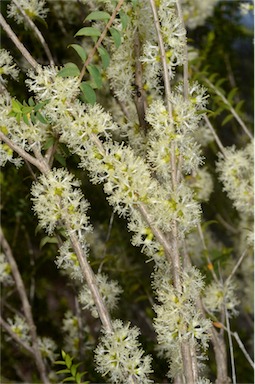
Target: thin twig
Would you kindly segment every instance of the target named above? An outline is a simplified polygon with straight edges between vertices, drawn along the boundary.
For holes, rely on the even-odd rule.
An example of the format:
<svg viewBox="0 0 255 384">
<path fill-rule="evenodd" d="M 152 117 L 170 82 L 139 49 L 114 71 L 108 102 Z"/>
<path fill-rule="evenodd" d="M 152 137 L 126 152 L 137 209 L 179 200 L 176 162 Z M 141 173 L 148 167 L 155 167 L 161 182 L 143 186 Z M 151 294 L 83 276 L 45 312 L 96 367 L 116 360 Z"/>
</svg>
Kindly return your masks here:
<svg viewBox="0 0 255 384">
<path fill-rule="evenodd" d="M 87 59 L 84 64 L 79 77 L 79 82 L 81 82 L 86 70 L 86 68 L 90 63 L 96 51 L 101 44 L 106 35 L 114 20 L 121 7 L 125 0 L 119 0 L 119 1 L 111 16 L 111 17 L 105 27 L 97 42 L 89 54 Z"/>
<path fill-rule="evenodd" d="M 236 272 L 243 260 L 247 253 L 247 251 L 245 250 L 240 257 L 238 261 L 230 274 L 226 280 L 225 283 L 226 284 L 231 280 L 233 276 Z"/>
<path fill-rule="evenodd" d="M 163 39 L 161 33 L 159 20 L 156 6 L 154 0 L 150 0 L 150 3 L 153 15 L 154 20 L 154 24 L 156 29 L 157 36 L 160 50 L 160 55 L 163 68 L 163 75 L 165 91 L 167 108 L 168 109 L 169 117 L 172 118 L 172 106 L 170 101 L 171 89 L 170 81 L 167 63 L 166 60 L 166 56 Z"/>
<path fill-rule="evenodd" d="M 3 320 L 3 319 L 0 314 L 0 323 L 5 330 L 7 332 L 8 332 L 12 339 L 19 344 L 32 355 L 34 355 L 34 351 L 32 347 L 31 347 L 27 344 L 14 332 L 12 330 L 9 324 Z"/>
<path fill-rule="evenodd" d="M 91 268 L 84 253 L 80 243 L 75 233 L 73 232 L 69 232 L 70 239 L 75 253 L 78 259 L 82 273 L 89 288 L 93 297 L 96 306 L 98 311 L 99 316 L 104 327 L 108 332 L 113 332 L 112 322 L 107 308 L 106 307 L 98 288 L 97 282 L 94 273 Z"/>
<path fill-rule="evenodd" d="M 188 72 L 188 49 L 187 42 L 186 40 L 184 47 L 184 56 L 183 69 L 183 73 L 184 93 L 184 99 L 187 100 L 188 100 L 189 91 L 189 87 L 188 78 L 189 77 Z M 176 0 L 176 4 L 178 13 L 178 16 L 181 22 L 182 28 L 186 31 L 185 25 L 184 23 L 183 14 L 180 2 L 180 0 Z M 186 39 L 187 41 L 187 36 Z"/>
<path fill-rule="evenodd" d="M 22 15 L 29 25 L 32 30 L 38 38 L 41 43 L 48 58 L 50 63 L 50 65 L 54 66 L 55 65 L 53 57 L 49 48 L 42 34 L 35 24 L 34 23 L 24 11 L 22 7 L 19 4 L 17 0 L 12 0 L 13 2 L 19 10 Z"/>
<path fill-rule="evenodd" d="M 225 303 L 224 305 L 225 313 L 225 317 L 226 321 L 227 331 L 229 343 L 230 356 L 232 375 L 232 380 L 233 384 L 236 384 L 236 376 L 235 365 L 234 356 L 233 345 L 232 341 L 230 325 L 228 312 Z"/>
<path fill-rule="evenodd" d="M 13 150 L 21 157 L 25 160 L 32 164 L 36 167 L 43 173 L 46 173 L 48 169 L 44 163 L 45 162 L 40 162 L 39 160 L 32 156 L 31 155 L 16 144 L 14 143 L 6 136 L 0 131 L 0 139 L 2 140 Z"/>
<path fill-rule="evenodd" d="M 208 249 L 206 245 L 202 229 L 200 222 L 197 227 L 198 228 L 198 232 L 203 246 L 203 248 L 205 252 L 208 264 L 209 266 L 210 264 L 211 268 L 208 268 L 212 274 L 213 278 L 214 278 L 215 282 L 217 282 L 219 281 L 216 274 L 215 273 L 212 262 L 211 261 L 209 256 Z"/>
<path fill-rule="evenodd" d="M 221 92 L 214 86 L 212 82 L 207 79 L 204 79 L 204 80 L 214 91 L 223 101 L 227 106 L 228 106 L 229 110 L 240 125 L 245 133 L 246 133 L 252 141 L 253 137 L 251 133 L 247 127 L 244 122 L 229 102 Z"/>
<path fill-rule="evenodd" d="M 34 59 L 29 52 L 25 47 L 19 40 L 15 33 L 14 33 L 9 25 L 4 18 L 0 12 L 0 24 L 3 28 L 9 37 L 13 42 L 22 54 L 24 57 L 35 70 L 39 65 Z"/>
<path fill-rule="evenodd" d="M 31 307 L 27 296 L 24 284 L 17 265 L 12 253 L 11 249 L 4 235 L 1 226 L 0 229 L 0 242 L 11 268 L 12 273 L 16 286 L 19 295 L 21 300 L 24 313 L 26 320 L 28 324 L 31 336 L 32 342 L 33 355 L 42 381 L 46 384 L 50 382 L 47 377 L 46 368 L 39 348 L 37 335 L 36 328 L 33 318 Z"/>
<path fill-rule="evenodd" d="M 226 157 L 225 153 L 225 149 L 214 129 L 210 121 L 206 115 L 204 115 L 204 119 L 208 127 L 212 133 L 217 144 L 219 148 L 224 156 L 225 157 Z"/>
</svg>

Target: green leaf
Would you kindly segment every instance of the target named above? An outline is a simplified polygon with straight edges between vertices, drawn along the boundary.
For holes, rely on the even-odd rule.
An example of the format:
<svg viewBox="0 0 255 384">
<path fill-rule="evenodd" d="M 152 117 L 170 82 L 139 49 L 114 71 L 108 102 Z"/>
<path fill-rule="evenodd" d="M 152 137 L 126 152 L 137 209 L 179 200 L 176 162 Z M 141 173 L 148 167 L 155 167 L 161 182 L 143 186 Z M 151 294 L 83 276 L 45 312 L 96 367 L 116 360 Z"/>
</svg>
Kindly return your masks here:
<svg viewBox="0 0 255 384">
<path fill-rule="evenodd" d="M 66 159 L 59 153 L 55 153 L 54 157 L 62 166 L 66 166 Z"/>
<path fill-rule="evenodd" d="M 102 11 L 93 11 L 95 12 L 92 12 L 85 18 L 84 23 L 85 21 L 98 20 L 108 20 L 112 17 L 111 16 L 109 13 Z"/>
<path fill-rule="evenodd" d="M 36 114 L 36 117 L 38 120 L 39 121 L 43 124 L 47 124 L 45 125 L 49 124 L 49 123 L 45 117 L 38 111 Z"/>
<path fill-rule="evenodd" d="M 228 102 L 231 104 L 232 104 L 232 101 L 238 90 L 238 88 L 236 87 L 234 88 L 230 91 L 230 92 L 227 97 Z"/>
<path fill-rule="evenodd" d="M 72 364 L 72 357 L 71 359 L 70 355 L 66 354 L 65 359 L 66 365 L 70 370 L 70 368 Z"/>
<path fill-rule="evenodd" d="M 57 76 L 62 77 L 73 77 L 78 76 L 80 75 L 80 71 L 76 64 L 72 63 L 68 63 L 66 64 L 65 64 L 64 68 L 59 71 L 57 75 Z"/>
<path fill-rule="evenodd" d="M 244 100 L 240 100 L 242 101 L 239 101 L 235 108 L 235 111 L 239 114 L 240 113 L 240 109 L 241 109 L 244 103 Z"/>
<path fill-rule="evenodd" d="M 129 18 L 126 13 L 122 10 L 121 9 L 119 13 L 120 17 L 123 30 L 125 30 L 128 24 Z"/>
<path fill-rule="evenodd" d="M 98 28 L 90 27 L 85 27 L 81 28 L 74 36 L 76 37 L 77 36 L 90 36 L 94 37 L 102 35 L 101 34 L 100 30 L 96 29 Z"/>
<path fill-rule="evenodd" d="M 68 369 L 62 369 L 64 370 L 60 370 L 55 373 L 59 374 L 66 373 L 70 373 L 70 370 Z"/>
<path fill-rule="evenodd" d="M 109 65 L 110 61 L 110 57 L 107 51 L 104 47 L 100 46 L 102 47 L 98 47 L 98 51 L 100 55 L 102 61 L 103 67 L 105 70 Z"/>
<path fill-rule="evenodd" d="M 23 106 L 18 100 L 12 99 L 12 110 L 16 113 L 20 113 L 22 110 Z"/>
<path fill-rule="evenodd" d="M 71 47 L 75 50 L 83 62 L 85 62 L 87 58 L 87 55 L 85 50 L 84 49 L 84 48 L 77 44 L 72 44 L 68 46 L 68 48 Z"/>
<path fill-rule="evenodd" d="M 28 100 L 29 107 L 30 106 L 34 106 L 35 104 L 34 99 L 33 101 L 33 97 L 30 97 Z"/>
<path fill-rule="evenodd" d="M 70 371 L 73 377 L 75 377 L 77 370 L 77 366 L 76 365 L 72 365 Z"/>
<path fill-rule="evenodd" d="M 35 105 L 34 110 L 35 111 L 37 111 L 43 107 L 47 104 L 48 104 L 49 100 L 45 100 L 45 101 L 39 103 Z"/>
<path fill-rule="evenodd" d="M 53 244 L 57 244 L 58 242 L 57 238 L 55 237 L 44 236 L 46 237 L 42 238 L 41 242 L 40 243 L 40 249 L 42 249 L 44 245 L 48 243 Z"/>
<path fill-rule="evenodd" d="M 56 364 L 62 365 L 66 365 L 64 361 L 55 361 L 54 364 L 55 364 L 58 365 Z"/>
<path fill-rule="evenodd" d="M 24 121 L 26 125 L 30 126 L 31 125 L 29 120 L 27 114 L 22 114 L 23 121 Z"/>
<path fill-rule="evenodd" d="M 54 142 L 55 142 L 55 138 L 53 137 L 51 137 L 44 143 L 43 148 L 44 149 L 46 150 L 53 146 Z"/>
<path fill-rule="evenodd" d="M 70 377 L 65 378 L 63 381 L 63 383 L 66 382 L 70 381 L 75 382 L 75 379 L 74 378 L 70 376 Z"/>
<path fill-rule="evenodd" d="M 233 120 L 234 115 L 233 117 L 233 114 L 230 114 L 226 116 L 221 125 L 223 126 L 228 123 L 232 118 Z"/>
<path fill-rule="evenodd" d="M 121 44 L 121 35 L 119 31 L 115 28 L 111 27 L 109 30 L 113 39 L 114 43 L 117 49 Z"/>
<path fill-rule="evenodd" d="M 30 118 L 33 124 L 36 124 L 37 120 L 35 115 L 33 111 L 30 115 Z"/>
<path fill-rule="evenodd" d="M 93 105 L 96 101 L 96 96 L 95 92 L 90 85 L 86 82 L 82 82 L 80 85 L 80 88 L 85 99 L 88 103 Z"/>
<path fill-rule="evenodd" d="M 102 80 L 100 72 L 96 66 L 91 64 L 87 66 L 87 68 L 97 88 L 101 88 L 102 86 Z"/>
</svg>

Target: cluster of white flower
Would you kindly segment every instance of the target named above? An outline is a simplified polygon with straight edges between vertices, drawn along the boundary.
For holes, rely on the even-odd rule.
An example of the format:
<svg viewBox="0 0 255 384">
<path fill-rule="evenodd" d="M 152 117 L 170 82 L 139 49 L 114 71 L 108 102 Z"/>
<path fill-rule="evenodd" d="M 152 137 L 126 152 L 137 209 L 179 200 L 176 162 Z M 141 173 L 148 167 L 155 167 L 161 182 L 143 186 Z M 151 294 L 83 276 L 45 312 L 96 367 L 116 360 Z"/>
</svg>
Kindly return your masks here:
<svg viewBox="0 0 255 384">
<path fill-rule="evenodd" d="M 237 307 L 239 303 L 236 292 L 237 292 L 237 287 L 234 281 L 228 279 L 224 282 L 212 282 L 210 285 L 206 286 L 204 293 L 203 302 L 207 310 L 212 313 L 221 313 L 225 306 L 230 316 L 234 316 L 238 314 Z"/>
<path fill-rule="evenodd" d="M 50 360 L 52 364 L 53 363 L 54 363 L 57 357 L 57 353 L 54 352 L 57 350 L 57 346 L 56 344 L 51 338 L 47 337 L 39 337 L 38 340 L 38 345 L 41 352 L 43 358 L 46 358 Z"/>
<path fill-rule="evenodd" d="M 222 181 L 224 188 L 230 198 L 233 202 L 234 207 L 242 214 L 249 216 L 253 216 L 253 203 L 254 193 L 253 189 L 254 183 L 254 174 L 253 170 L 254 158 L 253 147 L 254 149 L 253 141 L 244 148 L 237 151 L 235 147 L 226 148 L 224 151 L 224 157 L 221 153 L 219 156 L 219 160 L 217 164 L 217 168 L 220 180 Z"/>
<path fill-rule="evenodd" d="M 4 285 L 5 286 L 9 286 L 14 284 L 14 281 L 12 276 L 10 264 L 8 263 L 4 254 L 2 253 L 0 253 L 0 283 Z"/>
<path fill-rule="evenodd" d="M 0 49 L 0 83 L 6 83 L 6 79 L 5 79 L 1 76 L 5 75 L 6 76 L 10 76 L 14 79 L 17 80 L 19 72 L 19 70 L 13 60 L 13 58 L 8 51 L 4 49 Z"/>
<path fill-rule="evenodd" d="M 171 276 L 170 267 L 164 263 L 160 263 L 154 275 L 154 286 L 160 305 L 155 305 L 154 308 L 157 316 L 154 322 L 155 329 L 157 333 L 160 353 L 167 357 L 171 363 L 169 375 L 173 377 L 183 372 L 183 363 L 181 357 L 181 345 L 182 341 L 189 341 L 198 350 L 202 345 L 201 357 L 208 346 L 209 334 L 209 330 L 211 326 L 211 322 L 203 317 L 203 316 L 196 308 L 196 301 L 204 287 L 203 279 L 199 271 L 194 267 L 181 274 L 183 291 L 181 292 L 174 288 L 173 284 L 169 276 Z"/>
<path fill-rule="evenodd" d="M 31 337 L 29 327 L 25 319 L 22 317 L 18 315 L 15 315 L 14 319 L 8 318 L 7 320 L 11 329 L 22 341 L 28 345 L 32 344 L 31 343 Z"/>
<path fill-rule="evenodd" d="M 60 268 L 64 273 L 70 277 L 75 280 L 78 280 L 79 282 L 83 282 L 84 278 L 82 274 L 78 260 L 76 255 L 73 251 L 71 244 L 69 240 L 65 241 L 59 250 L 59 254 L 56 258 L 55 262 L 58 268 Z M 83 240 L 82 247 L 83 245 L 83 251 L 86 255 L 88 250 L 86 244 Z"/>
<path fill-rule="evenodd" d="M 207 18 L 212 15 L 215 7 L 218 2 L 218 0 L 207 0 L 203 1 L 193 0 L 194 1 L 186 0 L 181 0 L 181 5 L 182 5 L 184 21 L 187 27 L 193 29 L 204 24 Z"/>
<path fill-rule="evenodd" d="M 35 19 L 38 17 L 42 18 L 46 18 L 48 11 L 49 10 L 45 7 L 46 1 L 44 0 L 19 0 L 19 5 L 30 19 Z M 8 17 L 13 17 L 18 24 L 25 23 L 27 23 L 26 22 L 23 16 L 19 10 L 16 4 L 12 1 L 11 2 L 8 6 Z"/>
<path fill-rule="evenodd" d="M 36 71 L 33 69 L 28 70 L 28 76 L 29 78 L 25 81 L 30 91 L 35 94 L 36 100 L 41 101 L 49 101 L 46 105 L 44 110 L 48 117 L 52 119 L 53 123 L 58 123 L 59 117 L 67 114 L 66 109 L 72 100 L 76 98 L 80 91 L 78 77 L 69 77 L 65 78 L 58 76 L 59 70 L 57 67 L 43 66 L 45 67 L 37 66 Z"/>
<path fill-rule="evenodd" d="M 131 328 L 129 323 L 125 325 L 119 320 L 115 320 L 113 323 L 113 332 L 104 331 L 104 334 L 101 338 L 101 340 L 95 351 L 95 358 L 97 365 L 97 370 L 104 376 L 109 375 L 112 383 L 133 383 L 135 378 L 137 383 L 146 384 L 152 382 L 147 376 L 152 373 L 151 364 L 151 356 L 144 356 L 144 352 L 141 348 L 137 338 L 139 334 L 139 330 L 135 327 Z"/>
<path fill-rule="evenodd" d="M 113 280 L 109 280 L 105 274 L 98 273 L 95 277 L 96 279 L 98 288 L 102 298 L 103 298 L 105 304 L 109 311 L 113 310 L 117 307 L 118 299 L 119 301 L 119 296 L 123 291 L 121 287 L 119 286 L 118 282 Z M 79 301 L 82 305 L 82 309 L 89 309 L 94 317 L 97 318 L 98 314 L 91 292 L 87 285 L 83 285 L 83 287 L 79 294 Z"/>
<path fill-rule="evenodd" d="M 89 223 L 89 219 L 86 213 L 90 204 L 85 200 L 81 191 L 78 187 L 80 186 L 80 182 L 74 179 L 74 176 L 64 169 L 54 169 L 46 174 L 39 177 L 37 182 L 34 183 L 31 191 L 34 204 L 34 209 L 38 216 L 40 225 L 43 228 L 51 235 L 56 227 L 62 223 L 65 223 L 65 227 L 71 232 L 76 231 L 79 238 L 83 243 L 84 235 L 89 231 L 91 231 L 91 227 Z"/>
</svg>

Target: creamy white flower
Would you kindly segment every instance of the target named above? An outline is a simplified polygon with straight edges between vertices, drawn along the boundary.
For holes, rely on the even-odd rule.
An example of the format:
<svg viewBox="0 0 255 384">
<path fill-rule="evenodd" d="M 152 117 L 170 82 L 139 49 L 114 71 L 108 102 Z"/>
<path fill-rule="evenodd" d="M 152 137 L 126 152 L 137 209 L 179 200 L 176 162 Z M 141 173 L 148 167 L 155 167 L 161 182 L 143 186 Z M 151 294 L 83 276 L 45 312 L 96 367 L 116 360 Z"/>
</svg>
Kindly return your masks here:
<svg viewBox="0 0 255 384">
<path fill-rule="evenodd" d="M 8 51 L 4 49 L 0 49 L 0 82 L 1 82 L 5 83 L 7 81 L 2 77 L 3 75 L 10 76 L 17 81 L 18 78 L 19 70 L 13 60 L 13 58 Z"/>
<path fill-rule="evenodd" d="M 44 18 L 46 18 L 48 11 L 48 10 L 45 6 L 47 1 L 43 0 L 19 0 L 19 5 L 23 10 L 29 18 L 34 19 L 37 17 Z M 26 23 L 26 22 L 23 16 L 13 1 L 10 2 L 12 3 L 8 5 L 8 17 L 13 17 L 18 24 L 22 23 Z"/>
</svg>

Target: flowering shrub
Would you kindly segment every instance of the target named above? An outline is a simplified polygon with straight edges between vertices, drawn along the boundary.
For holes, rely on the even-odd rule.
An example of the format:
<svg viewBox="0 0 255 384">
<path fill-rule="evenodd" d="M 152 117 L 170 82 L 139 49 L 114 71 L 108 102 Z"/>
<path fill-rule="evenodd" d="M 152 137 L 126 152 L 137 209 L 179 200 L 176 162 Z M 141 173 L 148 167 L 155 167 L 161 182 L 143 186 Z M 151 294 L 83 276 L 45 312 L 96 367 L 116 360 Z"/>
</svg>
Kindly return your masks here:
<svg viewBox="0 0 255 384">
<path fill-rule="evenodd" d="M 233 31 L 238 23 L 237 18 L 250 11 L 251 5 L 223 5 L 214 0 L 203 2 L 179 0 L 115 0 L 79 1 L 11 0 L 6 3 L 0 18 L 4 40 L 11 39 L 17 50 L 0 50 L 0 125 L 3 202 L 3 218 L 0 240 L 2 247 L 0 262 L 3 308 L 0 320 L 3 330 L 3 381 L 56 383 L 69 380 L 77 382 L 150 383 L 168 380 L 183 384 L 243 382 L 251 379 L 254 364 L 250 356 L 250 342 L 253 283 L 253 140 L 249 105 L 244 113 L 241 99 L 247 90 L 236 80 L 230 57 L 225 50 L 230 41 L 216 37 L 226 25 L 218 21 L 224 14 Z M 216 68 L 219 52 L 223 53 L 226 69 Z M 54 364 L 66 365 L 64 370 L 57 370 Z M 126 239 L 131 234 L 132 248 Z M 25 359 L 28 354 L 35 365 Z M 19 345 L 14 357 L 11 351 Z M 211 61 L 212 51 L 216 62 Z"/>
</svg>

